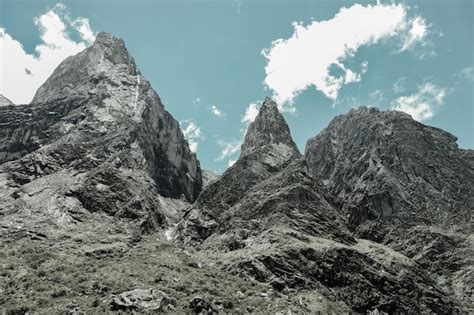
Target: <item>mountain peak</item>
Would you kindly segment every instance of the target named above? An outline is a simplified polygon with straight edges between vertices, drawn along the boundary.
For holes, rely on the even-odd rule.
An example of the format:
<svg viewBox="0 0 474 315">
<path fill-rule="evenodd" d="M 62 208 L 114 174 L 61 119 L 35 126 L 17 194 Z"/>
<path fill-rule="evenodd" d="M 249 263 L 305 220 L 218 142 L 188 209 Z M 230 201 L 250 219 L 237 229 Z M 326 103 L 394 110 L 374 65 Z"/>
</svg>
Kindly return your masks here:
<svg viewBox="0 0 474 315">
<path fill-rule="evenodd" d="M 95 43 L 101 43 L 108 44 L 115 43 L 119 43 L 123 44 L 123 40 L 109 33 L 105 32 L 102 31 L 97 34 L 95 41 Z"/>
<path fill-rule="evenodd" d="M 284 144 L 295 150 L 297 152 L 299 152 L 291 136 L 290 130 L 282 114 L 279 112 L 277 104 L 270 98 L 266 97 L 255 120 L 249 125 L 244 142 L 241 148 L 241 158 L 254 150 L 266 145 L 273 144 Z"/>
<path fill-rule="evenodd" d="M 14 103 L 6 97 L 4 95 L 0 94 L 0 106 L 14 105 Z"/>
<path fill-rule="evenodd" d="M 133 58 L 128 51 L 123 40 L 105 32 L 101 32 L 97 36 L 93 44 L 89 47 L 75 55 L 67 58 L 59 65 L 48 79 L 39 87 L 31 103 L 43 103 L 57 99 L 62 99 L 72 96 L 87 96 L 101 83 L 111 87 L 120 86 L 125 82 L 127 86 L 130 85 L 136 85 L 137 78 L 140 74 Z"/>
</svg>

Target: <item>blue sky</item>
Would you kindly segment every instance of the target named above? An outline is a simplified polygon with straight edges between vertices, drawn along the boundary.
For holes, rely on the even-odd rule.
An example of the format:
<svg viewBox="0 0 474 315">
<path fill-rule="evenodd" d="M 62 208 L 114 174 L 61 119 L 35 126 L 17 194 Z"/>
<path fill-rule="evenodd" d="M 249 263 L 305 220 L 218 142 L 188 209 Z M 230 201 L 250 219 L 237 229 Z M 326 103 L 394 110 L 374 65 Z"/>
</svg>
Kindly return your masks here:
<svg viewBox="0 0 474 315">
<path fill-rule="evenodd" d="M 350 108 L 366 105 L 387 109 L 393 108 L 405 111 L 424 123 L 444 129 L 456 135 L 461 148 L 474 148 L 473 1 L 356 1 L 247 1 L 243 0 L 229 1 L 142 1 L 50 1 L 0 0 L 0 40 L 1 45 L 0 92 L 17 103 L 28 102 L 28 98 L 61 59 L 88 46 L 98 31 L 106 31 L 124 39 L 127 47 L 135 59 L 141 71 L 161 97 L 167 109 L 181 123 L 198 155 L 203 168 L 221 172 L 238 157 L 240 144 L 247 126 L 264 96 L 272 96 L 278 101 L 290 126 L 295 141 L 303 153 L 306 140 L 324 128 L 334 116 L 347 112 Z M 32 73 L 25 75 L 25 67 Z"/>
</svg>

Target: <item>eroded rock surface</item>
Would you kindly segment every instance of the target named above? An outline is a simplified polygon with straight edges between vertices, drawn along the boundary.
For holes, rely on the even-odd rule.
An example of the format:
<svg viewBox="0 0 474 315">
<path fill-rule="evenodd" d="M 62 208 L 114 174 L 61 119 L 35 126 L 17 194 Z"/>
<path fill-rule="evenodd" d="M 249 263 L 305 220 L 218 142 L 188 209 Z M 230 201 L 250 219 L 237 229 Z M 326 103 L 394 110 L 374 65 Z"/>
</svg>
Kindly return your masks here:
<svg viewBox="0 0 474 315">
<path fill-rule="evenodd" d="M 0 106 L 14 105 L 14 103 L 6 97 L 4 95 L 0 94 Z"/>
<path fill-rule="evenodd" d="M 315 137 L 308 140 L 305 151 L 305 158 L 312 173 L 322 178 L 330 190 L 335 201 L 349 217 L 351 226 L 355 228 L 369 221 L 388 222 L 407 226 L 421 224 L 435 224 L 448 227 L 454 224 L 470 224 L 474 201 L 474 170 L 471 163 L 465 158 L 467 154 L 457 147 L 456 138 L 451 134 L 440 129 L 424 125 L 414 120 L 407 114 L 395 111 L 381 111 L 375 108 L 363 107 L 335 118 L 328 127 Z"/>
<path fill-rule="evenodd" d="M 202 184 L 200 165 L 195 155 L 190 151 L 178 123 L 165 109 L 160 99 L 147 80 L 143 78 L 121 40 L 105 33 L 100 33 L 92 46 L 62 62 L 47 81 L 38 90 L 31 104 L 0 107 L 0 176 L 2 211 L 24 211 L 43 212 L 56 217 L 56 222 L 64 223 L 82 221 L 91 213 L 102 212 L 108 215 L 135 221 L 144 231 L 167 225 L 165 212 L 159 196 L 183 199 L 192 202 L 199 194 Z"/>
<path fill-rule="evenodd" d="M 275 103 L 266 99 L 255 121 L 249 126 L 240 159 L 222 175 L 222 177 L 205 189 L 177 226 L 178 240 L 184 244 L 196 246 L 221 262 L 223 269 L 232 274 L 250 278 L 269 285 L 276 291 L 306 290 L 320 294 L 334 306 L 339 302 L 342 309 L 363 313 L 375 309 L 389 313 L 402 312 L 455 312 L 459 310 L 454 299 L 439 285 L 434 282 L 430 274 L 408 257 L 386 246 L 368 240 L 356 239 L 349 229 L 350 223 L 321 180 L 310 172 L 305 161 L 291 139 L 288 128 Z M 276 137 L 283 130 L 282 137 Z"/>
<path fill-rule="evenodd" d="M 322 179 L 333 201 L 348 218 L 350 228 L 357 236 L 385 244 L 405 255 L 430 272 L 431 276 L 449 292 L 458 299 L 458 303 L 472 310 L 472 294 L 474 286 L 474 271 L 472 267 L 473 248 L 472 243 L 472 213 L 474 209 L 474 173 L 472 151 L 459 149 L 456 143 L 456 137 L 445 131 L 419 123 L 404 113 L 363 107 L 337 117 L 320 134 L 308 140 L 305 151 L 305 158 L 312 173 Z"/>
<path fill-rule="evenodd" d="M 37 92 L 31 105 L 0 105 L 0 313 L 108 313 L 112 311 L 132 313 L 180 312 L 291 313 L 428 313 L 449 314 L 473 311 L 472 296 L 474 274 L 471 214 L 473 199 L 472 182 L 474 151 L 457 149 L 454 136 L 444 131 L 417 123 L 406 114 L 362 108 L 336 118 L 322 133 L 309 141 L 303 158 L 292 139 L 289 128 L 274 102 L 267 98 L 247 132 L 239 160 L 221 176 L 201 171 L 195 155 L 190 151 L 177 122 L 164 108 L 160 99 L 140 73 L 122 40 L 101 32 L 91 47 L 65 60 Z"/>
</svg>

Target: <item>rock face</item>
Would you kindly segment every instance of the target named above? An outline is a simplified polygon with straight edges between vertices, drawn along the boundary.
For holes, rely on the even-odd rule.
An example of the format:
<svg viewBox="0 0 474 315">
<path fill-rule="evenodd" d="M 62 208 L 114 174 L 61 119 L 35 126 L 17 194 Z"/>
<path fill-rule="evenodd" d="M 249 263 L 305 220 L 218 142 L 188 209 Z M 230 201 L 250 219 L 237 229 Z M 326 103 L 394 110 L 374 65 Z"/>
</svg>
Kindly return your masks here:
<svg viewBox="0 0 474 315">
<path fill-rule="evenodd" d="M 347 221 L 320 180 L 312 175 L 292 139 L 287 125 L 274 103 L 267 98 L 255 120 L 249 127 L 239 160 L 216 181 L 204 190 L 177 227 L 178 240 L 184 244 L 197 246 L 222 263 L 223 269 L 234 275 L 252 278 L 260 282 L 267 283 L 276 291 L 301 290 L 316 291 L 326 298 L 344 304 L 343 309 L 362 313 L 376 309 L 387 313 L 402 312 L 452 312 L 456 310 L 453 299 L 431 280 L 431 276 L 412 260 L 388 247 L 370 241 L 355 239 L 348 228 Z"/>
<path fill-rule="evenodd" d="M 219 179 L 220 175 L 217 174 L 212 171 L 208 170 L 202 170 L 202 184 L 203 188 L 207 187 L 210 184 Z"/>
<path fill-rule="evenodd" d="M 0 106 L 14 105 L 14 103 L 8 99 L 8 98 L 1 94 L 0 95 Z"/>
<path fill-rule="evenodd" d="M 0 302 L 0 313 L 108 313 L 112 311 L 134 313 L 179 312 L 292 313 L 426 313 L 449 314 L 474 311 L 472 300 L 474 285 L 472 222 L 474 152 L 457 148 L 455 137 L 444 131 L 415 122 L 406 114 L 362 108 L 338 117 L 319 135 L 309 140 L 303 157 L 292 139 L 290 131 L 275 102 L 266 98 L 255 120 L 248 128 L 239 159 L 221 176 L 201 170 L 195 155 L 190 151 L 177 122 L 164 108 L 160 99 L 140 73 L 121 40 L 101 32 L 93 45 L 75 56 L 67 58 L 37 92 L 31 105 L 0 105 Z"/>
<path fill-rule="evenodd" d="M 413 120 L 409 115 L 394 111 L 382 112 L 374 108 L 359 108 L 334 119 L 327 128 L 306 143 L 305 158 L 312 173 L 322 178 L 329 188 L 336 202 L 349 217 L 350 224 L 354 229 L 368 221 L 386 222 L 411 226 L 419 224 L 434 224 L 442 226 L 449 226 L 453 224 L 470 223 L 474 202 L 474 170 L 457 146 L 455 137 L 445 131 L 424 125 Z"/>
<path fill-rule="evenodd" d="M 38 209 L 43 207 L 66 221 L 80 220 L 78 213 L 91 213 L 102 212 L 109 215 L 134 220 L 147 230 L 167 223 L 158 194 L 165 197 L 182 198 L 191 202 L 198 196 L 202 185 L 200 166 L 195 154 L 190 151 L 178 123 L 164 108 L 159 97 L 140 73 L 122 40 L 101 32 L 92 46 L 62 62 L 50 77 L 39 89 L 30 105 L 6 106 L 0 108 L 0 183 L 2 187 L 1 203 L 12 209 Z"/>
<path fill-rule="evenodd" d="M 254 121 L 250 125 L 246 134 L 244 142 L 241 148 L 241 158 L 256 149 L 269 144 L 283 144 L 297 151 L 298 150 L 291 136 L 289 128 L 283 116 L 278 111 L 277 105 L 274 101 L 267 97 L 263 103 L 257 116 Z"/>
<path fill-rule="evenodd" d="M 449 278 L 449 291 L 458 298 L 459 303 L 471 307 L 463 303 L 474 287 L 474 271 L 472 267 L 472 212 L 474 208 L 474 174 L 472 150 L 462 150 L 457 147 L 456 138 L 448 132 L 421 124 L 404 113 L 363 107 L 335 118 L 324 131 L 306 143 L 305 158 L 313 175 L 322 178 L 334 202 L 348 218 L 350 228 L 357 236 L 383 243 L 411 258 L 430 272 L 442 284 Z"/>
<path fill-rule="evenodd" d="M 276 103 L 267 98 L 255 120 L 249 127 L 242 148 L 245 152 L 234 165 L 230 168 L 216 181 L 211 184 L 203 191 L 186 216 L 179 228 L 183 230 L 181 237 L 185 238 L 186 243 L 195 241 L 200 242 L 210 236 L 224 219 L 238 203 L 250 193 L 251 189 L 285 168 L 295 159 L 300 159 L 301 156 L 289 133 L 289 128 L 277 108 Z M 264 142 L 259 139 L 259 135 L 274 134 L 278 130 L 284 130 L 288 132 L 287 137 L 265 137 Z M 244 213 L 237 213 L 234 217 L 240 220 L 239 215 Z M 277 130 L 270 130 L 273 125 Z M 258 215 L 258 211 L 253 212 Z"/>
</svg>

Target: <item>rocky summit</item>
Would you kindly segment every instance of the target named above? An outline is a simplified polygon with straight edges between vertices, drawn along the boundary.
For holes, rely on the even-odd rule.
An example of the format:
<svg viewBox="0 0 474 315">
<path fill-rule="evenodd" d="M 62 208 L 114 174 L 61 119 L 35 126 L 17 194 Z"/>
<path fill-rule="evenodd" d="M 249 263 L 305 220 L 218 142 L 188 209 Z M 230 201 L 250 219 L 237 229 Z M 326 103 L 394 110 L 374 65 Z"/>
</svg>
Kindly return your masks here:
<svg viewBox="0 0 474 315">
<path fill-rule="evenodd" d="M 9 211 L 28 211 L 43 208 L 62 222 L 81 220 L 79 213 L 101 213 L 136 220 L 145 230 L 166 225 L 166 219 L 157 196 L 180 198 L 192 202 L 200 192 L 202 184 L 200 167 L 196 157 L 190 150 L 177 121 L 166 111 L 159 97 L 140 73 L 122 40 L 101 32 L 93 45 L 80 53 L 63 61 L 48 80 L 39 88 L 31 104 L 14 106 L 4 106 L 0 108 L 0 147 L 2 202 Z"/>
<path fill-rule="evenodd" d="M 0 96 L 0 106 L 13 105 L 14 105 L 14 103 L 3 95 L 1 93 Z"/>
<path fill-rule="evenodd" d="M 472 293 L 474 286 L 472 223 L 474 175 L 474 152 L 457 148 L 455 137 L 447 132 L 415 122 L 408 114 L 363 107 L 337 117 L 319 134 L 308 140 L 303 156 L 298 150 L 284 117 L 270 98 L 265 99 L 255 119 L 248 127 L 238 160 L 221 175 L 201 170 L 197 156 L 191 152 L 178 123 L 165 109 L 159 97 L 139 71 L 123 41 L 107 33 L 100 33 L 92 46 L 62 62 L 47 81 L 37 91 L 30 105 L 14 105 L 0 99 L 0 258 L 0 312 L 10 314 L 43 313 L 89 314 L 98 313 L 248 313 L 269 314 L 310 313 L 411 314 L 426 313 L 449 314 L 474 312 Z"/>
</svg>

